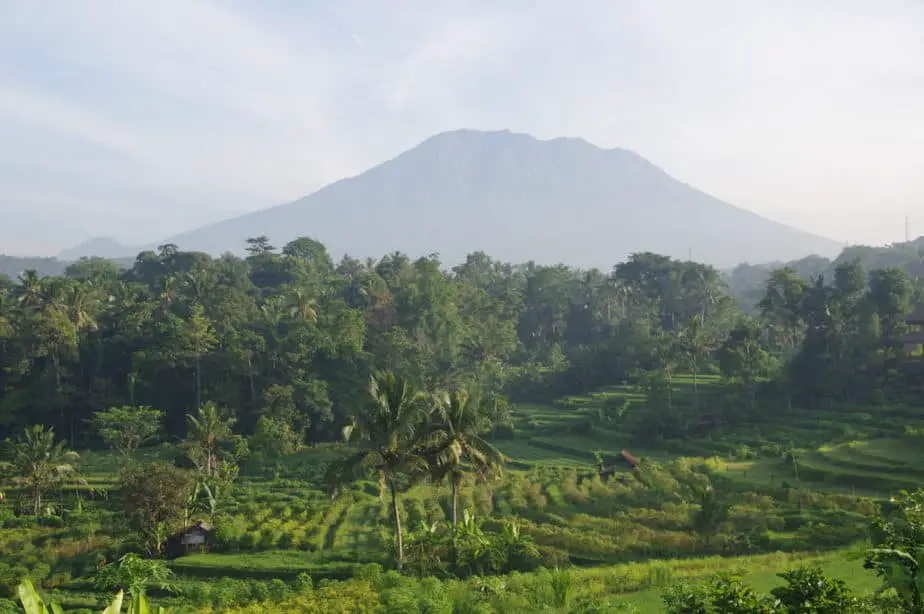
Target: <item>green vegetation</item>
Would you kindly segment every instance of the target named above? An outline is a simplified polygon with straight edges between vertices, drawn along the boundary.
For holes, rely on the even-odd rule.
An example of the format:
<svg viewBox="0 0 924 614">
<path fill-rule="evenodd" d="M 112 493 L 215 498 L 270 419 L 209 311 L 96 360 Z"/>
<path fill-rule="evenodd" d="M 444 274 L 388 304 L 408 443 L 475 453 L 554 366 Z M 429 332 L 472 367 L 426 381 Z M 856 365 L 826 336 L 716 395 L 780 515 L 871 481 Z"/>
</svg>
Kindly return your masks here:
<svg viewBox="0 0 924 614">
<path fill-rule="evenodd" d="M 924 522 L 919 518 L 923 420 L 919 351 L 898 343 L 915 323 L 905 321 L 921 298 L 915 283 L 899 268 L 866 273 L 857 263 L 840 263 L 830 279 L 805 279 L 789 268 L 769 274 L 756 316 L 747 316 L 711 267 L 639 253 L 607 274 L 533 265 L 511 266 L 475 254 L 449 273 L 432 257 L 412 262 L 397 253 L 367 264 L 347 259 L 335 266 L 319 243 L 304 238 L 277 250 L 262 236 L 249 241 L 248 258 L 211 258 L 165 246 L 123 271 L 87 260 L 62 277 L 40 278 L 31 272 L 0 288 L 0 431 L 7 440 L 0 463 L 0 612 L 14 611 L 25 577 L 65 611 L 100 612 L 119 589 L 173 611 L 413 612 L 774 612 L 817 611 L 921 611 L 917 583 Z"/>
</svg>

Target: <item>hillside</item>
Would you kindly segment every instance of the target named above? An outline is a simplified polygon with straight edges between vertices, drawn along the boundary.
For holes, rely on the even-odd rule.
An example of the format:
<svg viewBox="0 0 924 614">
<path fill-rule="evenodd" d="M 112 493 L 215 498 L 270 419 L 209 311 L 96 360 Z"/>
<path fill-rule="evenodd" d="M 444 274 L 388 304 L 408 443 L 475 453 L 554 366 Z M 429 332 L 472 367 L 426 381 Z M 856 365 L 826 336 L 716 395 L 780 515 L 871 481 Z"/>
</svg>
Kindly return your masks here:
<svg viewBox="0 0 924 614">
<path fill-rule="evenodd" d="M 759 264 L 740 264 L 730 270 L 723 272 L 730 290 L 747 307 L 753 306 L 763 292 L 765 282 L 773 270 L 786 266 L 795 269 L 805 280 L 822 274 L 829 281 L 833 279 L 834 271 L 839 264 L 858 261 L 866 271 L 895 267 L 903 269 L 914 279 L 924 278 L 924 236 L 910 241 L 878 247 L 860 245 L 845 247 L 835 259 L 816 256 L 810 256 L 786 262 L 777 261 Z"/>
<path fill-rule="evenodd" d="M 25 257 L 9 256 L 0 254 L 0 276 L 5 276 L 14 279 L 26 270 L 35 270 L 41 277 L 58 275 L 62 275 L 68 263 L 57 258 Z"/>
<path fill-rule="evenodd" d="M 183 249 L 217 254 L 230 250 L 241 251 L 246 238 L 266 234 L 277 246 L 304 234 L 324 242 L 334 256 L 377 257 L 398 249 L 414 257 L 438 252 L 448 265 L 461 261 L 466 253 L 479 249 L 504 261 L 568 262 L 583 267 L 608 268 L 634 251 L 650 251 L 686 259 L 691 252 L 695 260 L 720 266 L 798 258 L 813 254 L 834 256 L 840 248 L 835 242 L 774 222 L 715 198 L 677 180 L 637 154 L 621 149 L 604 150 L 580 139 L 562 138 L 544 141 L 520 133 L 463 130 L 438 134 L 412 149 L 353 178 L 341 180 L 299 200 L 213 224 L 151 244 L 175 243 Z M 90 254 L 67 252 L 70 257 Z"/>
<path fill-rule="evenodd" d="M 57 260 L 68 261 L 74 261 L 78 260 L 82 257 L 97 257 L 116 260 L 116 259 L 133 258 L 140 250 L 124 246 L 112 239 L 108 238 L 93 238 L 78 245 L 61 251 L 57 256 Z"/>
</svg>

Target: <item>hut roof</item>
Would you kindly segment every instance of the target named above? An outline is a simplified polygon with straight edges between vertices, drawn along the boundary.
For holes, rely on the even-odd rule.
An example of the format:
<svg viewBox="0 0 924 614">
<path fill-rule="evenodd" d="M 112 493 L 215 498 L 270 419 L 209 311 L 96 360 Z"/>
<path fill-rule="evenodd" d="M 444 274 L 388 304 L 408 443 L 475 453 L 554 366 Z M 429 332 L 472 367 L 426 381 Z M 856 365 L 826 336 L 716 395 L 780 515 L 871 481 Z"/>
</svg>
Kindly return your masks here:
<svg viewBox="0 0 924 614">
<path fill-rule="evenodd" d="M 624 450 L 621 450 L 620 455 L 627 463 L 634 467 L 638 465 L 639 463 L 638 459 L 632 455 L 628 451 Z"/>
<path fill-rule="evenodd" d="M 901 343 L 908 345 L 913 345 L 924 344 L 924 331 L 915 331 L 904 335 L 901 338 Z"/>
<path fill-rule="evenodd" d="M 911 314 L 906 317 L 905 322 L 908 324 L 924 324 L 924 306 L 919 306 L 913 310 Z"/>
<path fill-rule="evenodd" d="M 185 530 L 184 533 L 201 532 L 210 532 L 213 528 L 210 523 L 200 521 L 192 525 Z"/>
</svg>

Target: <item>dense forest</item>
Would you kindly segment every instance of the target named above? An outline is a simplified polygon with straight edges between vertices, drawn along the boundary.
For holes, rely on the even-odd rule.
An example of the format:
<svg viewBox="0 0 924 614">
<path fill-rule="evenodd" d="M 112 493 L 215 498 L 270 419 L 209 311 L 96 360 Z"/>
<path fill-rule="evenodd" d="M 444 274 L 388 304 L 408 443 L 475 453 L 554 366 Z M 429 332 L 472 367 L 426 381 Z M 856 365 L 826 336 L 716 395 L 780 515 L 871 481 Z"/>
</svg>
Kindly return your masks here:
<svg viewBox="0 0 924 614">
<path fill-rule="evenodd" d="M 600 385 L 631 380 L 669 392 L 673 373 L 717 370 L 752 396 L 767 394 L 808 405 L 836 401 L 865 401 L 904 394 L 895 366 L 900 354 L 887 343 L 905 332 L 904 318 L 920 300 L 920 289 L 902 267 L 865 271 L 859 259 L 840 262 L 831 272 L 803 278 L 791 267 L 773 271 L 765 283 L 756 318 L 745 314 L 714 267 L 638 253 L 609 272 L 498 262 L 483 253 L 472 253 L 464 264 L 445 271 L 436 256 L 411 261 L 399 252 L 366 263 L 347 258 L 334 265 L 322 244 L 305 237 L 276 250 L 265 236 L 249 240 L 246 258 L 177 251 L 171 244 L 139 255 L 130 269 L 97 258 L 71 263 L 61 277 L 41 277 L 29 269 L 16 280 L 0 279 L 0 434 L 8 435 L 36 422 L 54 426 L 74 446 L 93 445 L 89 420 L 100 408 L 142 404 L 165 410 L 169 436 L 181 435 L 185 414 L 207 400 L 234 411 L 241 429 L 251 433 L 260 416 L 282 407 L 310 441 L 330 440 L 359 409 L 371 370 L 399 372 L 424 388 L 466 387 L 515 399 L 584 392 Z M 643 421 L 652 429 L 676 429 L 680 423 L 667 411 Z"/>
</svg>

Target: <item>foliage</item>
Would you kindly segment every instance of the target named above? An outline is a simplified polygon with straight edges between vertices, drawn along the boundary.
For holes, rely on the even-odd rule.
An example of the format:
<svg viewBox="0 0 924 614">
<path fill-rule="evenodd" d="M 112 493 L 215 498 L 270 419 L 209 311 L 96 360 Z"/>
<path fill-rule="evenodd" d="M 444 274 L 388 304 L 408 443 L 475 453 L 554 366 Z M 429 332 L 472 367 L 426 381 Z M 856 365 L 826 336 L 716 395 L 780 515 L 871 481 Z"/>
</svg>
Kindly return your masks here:
<svg viewBox="0 0 924 614">
<path fill-rule="evenodd" d="M 880 591 L 891 590 L 895 591 L 907 612 L 914 613 L 924 612 L 924 490 L 919 489 L 911 493 L 902 493 L 894 502 L 894 507 L 890 513 L 878 516 L 874 519 L 872 537 L 874 547 L 867 552 L 864 567 L 873 570 L 883 581 Z"/>
<path fill-rule="evenodd" d="M 336 486 L 358 477 L 377 475 L 382 490 L 387 489 L 391 498 L 392 518 L 395 534 L 395 563 L 400 570 L 404 561 L 403 530 L 398 500 L 399 480 L 423 477 L 429 466 L 418 445 L 424 422 L 426 397 L 405 378 L 390 372 L 373 375 L 368 386 L 369 409 L 359 422 L 346 426 L 344 436 L 348 439 L 354 436 L 359 440 L 361 449 L 339 463 L 334 465 L 326 481 Z"/>
<path fill-rule="evenodd" d="M 164 415 L 163 411 L 145 406 L 119 406 L 98 412 L 93 416 L 94 423 L 101 437 L 111 448 L 128 457 L 132 456 L 140 447 L 148 442 L 159 432 Z"/>
<path fill-rule="evenodd" d="M 777 574 L 787 582 L 784 586 L 774 588 L 771 593 L 785 611 L 794 614 L 846 614 L 860 611 L 860 603 L 843 580 L 831 578 L 825 575 L 821 569 L 802 567 Z"/>
<path fill-rule="evenodd" d="M 451 484 L 451 526 L 456 527 L 458 519 L 458 491 L 466 474 L 471 473 L 482 483 L 500 474 L 504 458 L 498 449 L 484 439 L 483 435 L 493 430 L 498 424 L 498 418 L 491 404 L 472 399 L 465 389 L 438 394 L 436 408 L 437 420 L 432 433 L 433 441 L 426 442 L 430 449 L 426 452 L 433 457 L 434 480 L 439 481 L 445 479 Z"/>
<path fill-rule="evenodd" d="M 679 584 L 662 595 L 668 614 L 836 614 L 862 611 L 860 602 L 846 586 L 843 581 L 828 577 L 820 569 L 801 567 L 777 574 L 787 583 L 772 590 L 769 595 L 760 595 L 735 576 L 726 574 L 717 575 L 704 584 Z"/>
<path fill-rule="evenodd" d="M 43 510 L 44 496 L 75 474 L 75 463 L 79 458 L 76 453 L 66 450 L 63 442 L 56 442 L 53 428 L 47 430 L 41 425 L 35 425 L 24 430 L 22 434 L 9 444 L 14 475 L 26 486 L 30 495 L 32 515 L 38 516 Z"/>
<path fill-rule="evenodd" d="M 122 470 L 119 487 L 124 503 L 124 513 L 129 526 L 135 533 L 142 548 L 150 554 L 158 554 L 162 552 L 166 538 L 181 527 L 195 483 L 193 477 L 186 471 L 168 463 L 156 462 L 145 465 L 131 465 Z"/>
<path fill-rule="evenodd" d="M 64 611 L 59 605 L 53 602 L 44 600 L 36 591 L 30 580 L 24 579 L 17 589 L 20 602 L 26 614 L 58 614 Z M 143 594 L 136 599 L 132 600 L 129 607 L 128 614 L 146 614 L 151 611 Z M 123 599 L 123 592 L 119 591 L 112 600 L 110 604 L 102 610 L 100 614 L 121 614 Z M 159 614 L 165 614 L 164 608 L 158 608 Z"/>
<path fill-rule="evenodd" d="M 145 594 L 146 590 L 152 586 L 161 590 L 171 589 L 173 574 L 163 561 L 142 558 L 135 554 L 130 553 L 125 555 L 117 562 L 111 563 L 103 567 L 96 575 L 94 579 L 94 584 L 97 589 L 106 591 L 115 590 L 126 591 L 130 597 Z"/>
</svg>

